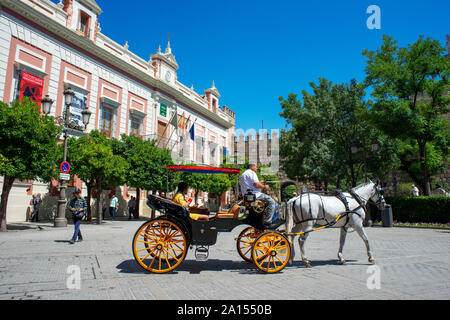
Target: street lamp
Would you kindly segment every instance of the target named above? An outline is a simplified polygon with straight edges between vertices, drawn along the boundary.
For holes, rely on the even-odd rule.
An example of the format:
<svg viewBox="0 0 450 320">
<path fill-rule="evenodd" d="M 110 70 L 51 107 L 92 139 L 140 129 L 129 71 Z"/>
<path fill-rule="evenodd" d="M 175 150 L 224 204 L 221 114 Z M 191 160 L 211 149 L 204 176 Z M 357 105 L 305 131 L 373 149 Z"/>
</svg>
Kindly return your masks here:
<svg viewBox="0 0 450 320">
<path fill-rule="evenodd" d="M 362 147 L 362 152 L 364 167 L 364 179 L 366 183 L 367 181 L 367 163 L 366 165 L 367 159 L 366 150 L 365 146 L 355 142 L 351 146 L 351 150 L 352 154 L 356 155 L 360 146 Z M 371 142 L 371 149 L 374 153 L 378 151 L 379 149 L 379 145 L 378 140 L 374 138 Z M 372 222 L 370 212 L 370 208 L 367 212 L 367 215 L 365 221 L 364 226 L 371 226 Z"/>
<path fill-rule="evenodd" d="M 91 113 L 87 108 L 82 112 L 82 121 L 84 125 L 84 128 L 74 121 L 70 119 L 70 107 L 73 102 L 73 98 L 75 94 L 70 87 L 67 87 L 63 93 L 65 101 L 65 111 L 61 117 L 55 117 L 55 122 L 62 127 L 64 135 L 64 151 L 63 160 L 67 161 L 67 141 L 69 129 L 73 130 L 82 131 L 86 129 L 90 119 Z M 66 202 L 65 198 L 67 185 L 65 180 L 60 180 L 60 191 L 59 195 L 57 216 L 54 222 L 54 227 L 67 227 L 67 220 L 65 216 Z M 44 114 L 49 114 L 53 101 L 47 96 L 41 101 Z"/>
<path fill-rule="evenodd" d="M 51 107 L 54 101 L 48 97 L 50 96 L 48 95 L 47 95 L 41 100 L 42 112 L 46 115 L 48 115 L 50 112 Z"/>
</svg>

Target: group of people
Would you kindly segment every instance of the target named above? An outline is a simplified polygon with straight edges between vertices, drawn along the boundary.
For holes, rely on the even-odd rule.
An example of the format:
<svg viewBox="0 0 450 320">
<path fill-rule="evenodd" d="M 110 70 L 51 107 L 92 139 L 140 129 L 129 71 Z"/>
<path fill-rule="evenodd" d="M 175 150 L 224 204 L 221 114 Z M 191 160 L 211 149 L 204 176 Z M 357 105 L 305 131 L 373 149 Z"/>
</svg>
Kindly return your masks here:
<svg viewBox="0 0 450 320">
<path fill-rule="evenodd" d="M 263 181 L 260 181 L 256 173 L 258 168 L 257 164 L 249 164 L 247 170 L 242 175 L 240 179 L 240 186 L 242 194 L 246 194 L 249 190 L 254 194 L 257 200 L 264 200 L 267 204 L 267 211 L 264 217 L 264 226 L 268 228 L 276 228 L 286 221 L 279 219 L 273 220 L 274 217 L 276 204 L 274 199 L 264 192 L 270 190 L 270 186 Z M 194 220 L 209 220 L 209 208 L 199 206 L 195 204 L 191 206 L 191 198 L 187 201 L 184 196 L 188 193 L 189 188 L 188 184 L 184 182 L 180 182 L 178 185 L 177 190 L 172 200 L 176 203 L 189 209 L 190 218 Z"/>
<path fill-rule="evenodd" d="M 81 221 L 86 217 L 88 209 L 87 201 L 81 196 L 81 189 L 76 188 L 73 193 L 73 198 L 68 205 L 68 209 L 71 211 L 74 224 L 74 233 L 72 238 L 69 242 L 73 245 L 76 241 L 81 242 L 83 239 L 80 229 Z M 109 196 L 109 214 L 114 222 L 117 211 L 119 207 L 119 201 L 117 197 L 113 192 Z M 136 208 L 136 198 L 132 195 L 128 203 L 129 217 L 130 221 L 132 216 L 136 219 L 138 218 L 138 214 Z M 104 202 L 102 215 L 104 220 L 106 208 L 106 202 Z"/>
<path fill-rule="evenodd" d="M 263 219 L 265 228 L 275 228 L 284 223 L 284 220 L 277 219 L 273 221 L 275 210 L 275 200 L 264 192 L 271 189 L 264 181 L 259 181 L 257 174 L 257 164 L 250 164 L 245 172 L 241 175 L 240 182 L 241 191 L 244 195 L 250 191 L 255 195 L 257 200 L 264 200 L 267 204 L 267 211 Z M 187 195 L 189 190 L 188 184 L 184 182 L 179 182 L 175 195 L 173 196 L 172 201 L 188 209 L 191 219 L 200 221 L 209 219 L 210 210 L 206 207 L 193 204 L 191 199 L 186 200 L 185 195 Z M 68 207 L 72 213 L 74 224 L 74 233 L 70 243 L 84 241 L 80 229 L 81 222 L 87 214 L 88 205 L 85 199 L 81 195 L 81 190 L 76 188 L 73 194 L 74 198 L 69 202 Z M 109 211 L 112 220 L 114 220 L 119 206 L 119 201 L 114 193 L 110 194 Z M 136 199 L 133 195 L 128 202 L 129 221 L 132 217 L 137 218 L 136 205 Z M 103 218 L 106 210 L 106 206 L 104 202 Z"/>
</svg>

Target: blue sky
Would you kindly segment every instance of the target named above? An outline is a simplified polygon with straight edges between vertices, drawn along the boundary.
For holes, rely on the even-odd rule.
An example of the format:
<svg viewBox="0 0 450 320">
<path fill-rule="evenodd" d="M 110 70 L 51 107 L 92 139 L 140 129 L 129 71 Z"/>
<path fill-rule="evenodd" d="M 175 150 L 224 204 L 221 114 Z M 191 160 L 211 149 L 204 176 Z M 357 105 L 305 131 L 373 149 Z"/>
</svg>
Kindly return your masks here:
<svg viewBox="0 0 450 320">
<path fill-rule="evenodd" d="M 128 40 L 129 50 L 146 60 L 160 46 L 164 50 L 170 32 L 171 46 L 179 65 L 178 80 L 190 87 L 192 83 L 196 92 L 203 94 L 203 90 L 210 87 L 213 79 L 222 97 L 219 104 L 229 107 L 236 112 L 236 128 L 259 130 L 264 119 L 264 129 L 281 129 L 285 127 L 285 120 L 278 116 L 281 109 L 278 97 L 286 97 L 290 92 L 299 93 L 304 89 L 309 90 L 309 82 L 316 82 L 320 76 L 337 83 L 348 82 L 352 77 L 361 82 L 364 78 L 365 59 L 361 54 L 364 48 L 374 50 L 380 47 L 383 33 L 389 35 L 398 41 L 400 46 L 411 44 L 421 35 L 439 40 L 445 46 L 445 35 L 450 33 L 450 1 L 427 0 L 391 1 L 360 0 L 338 1 L 325 0 L 319 1 L 280 0 L 276 1 L 232 0 L 223 1 L 203 0 L 186 1 L 96 0 L 103 12 L 99 17 L 102 33 L 122 45 Z M 370 5 L 378 5 L 381 10 L 381 30 L 369 30 L 365 23 L 370 15 L 365 12 Z"/>
</svg>

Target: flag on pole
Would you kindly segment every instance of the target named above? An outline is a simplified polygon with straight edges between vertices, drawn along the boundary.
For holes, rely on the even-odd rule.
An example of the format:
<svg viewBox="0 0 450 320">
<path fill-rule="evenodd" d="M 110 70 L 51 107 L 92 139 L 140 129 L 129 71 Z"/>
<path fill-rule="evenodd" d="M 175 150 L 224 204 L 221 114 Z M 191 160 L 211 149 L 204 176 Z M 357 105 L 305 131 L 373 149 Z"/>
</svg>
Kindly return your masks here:
<svg viewBox="0 0 450 320">
<path fill-rule="evenodd" d="M 177 127 L 177 119 L 178 121 L 177 117 L 178 119 L 176 112 L 175 112 L 170 122 L 170 124 L 174 126 L 175 127 Z"/>
<path fill-rule="evenodd" d="M 191 127 L 189 131 L 190 135 L 190 139 L 193 141 L 195 141 L 195 122 L 194 122 Z"/>
<path fill-rule="evenodd" d="M 182 130 L 182 135 L 185 136 L 185 132 L 186 120 L 184 113 L 183 114 L 181 117 L 179 122 L 178 123 L 178 128 Z"/>
</svg>

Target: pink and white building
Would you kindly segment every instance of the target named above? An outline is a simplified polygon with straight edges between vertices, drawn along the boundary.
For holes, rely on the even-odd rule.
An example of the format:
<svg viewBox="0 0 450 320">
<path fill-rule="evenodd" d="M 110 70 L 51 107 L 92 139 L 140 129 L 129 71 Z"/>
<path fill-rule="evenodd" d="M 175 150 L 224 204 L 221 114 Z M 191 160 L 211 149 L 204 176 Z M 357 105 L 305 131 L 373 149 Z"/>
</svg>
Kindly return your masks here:
<svg viewBox="0 0 450 320">
<path fill-rule="evenodd" d="M 48 95 L 54 101 L 50 115 L 61 116 L 64 109 L 63 89 L 70 86 L 75 93 L 75 102 L 71 109 L 73 118 L 78 116 L 83 108 L 87 107 L 93 113 L 86 132 L 99 129 L 107 136 L 119 138 L 121 134 L 134 134 L 146 139 L 157 139 L 159 147 L 170 147 L 177 162 L 198 163 L 219 166 L 225 149 L 231 151 L 235 127 L 235 113 L 228 108 L 220 105 L 220 95 L 212 80 L 212 86 L 200 94 L 177 80 L 178 65 L 169 43 L 163 52 L 160 48 L 146 61 L 129 50 L 128 43 L 120 44 L 102 34 L 97 17 L 103 12 L 94 0 L 64 0 L 57 4 L 47 0 L 0 0 L 0 100 L 7 103 L 31 92 L 36 99 Z M 31 194 L 38 193 L 50 195 L 51 187 L 35 182 L 16 182 L 10 196 L 8 212 L 8 222 L 25 221 L 26 210 Z M 187 131 L 195 120 L 195 142 L 190 141 L 188 132 L 183 140 L 169 123 L 174 114 L 188 120 Z M 125 201 L 129 192 L 126 187 L 121 187 Z M 75 178 L 74 185 L 83 188 L 83 183 Z M 31 86 L 25 89 L 30 79 L 36 79 Z M 71 135 L 80 135 L 73 131 Z"/>
</svg>

